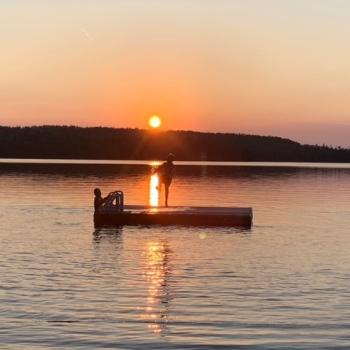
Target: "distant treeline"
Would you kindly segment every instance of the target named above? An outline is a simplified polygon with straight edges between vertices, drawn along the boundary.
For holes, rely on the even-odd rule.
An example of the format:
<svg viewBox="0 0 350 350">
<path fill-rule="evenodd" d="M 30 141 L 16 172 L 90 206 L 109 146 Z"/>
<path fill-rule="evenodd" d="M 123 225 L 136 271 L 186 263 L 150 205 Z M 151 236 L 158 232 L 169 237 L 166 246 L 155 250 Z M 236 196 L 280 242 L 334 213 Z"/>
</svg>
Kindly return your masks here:
<svg viewBox="0 0 350 350">
<path fill-rule="evenodd" d="M 350 162 L 350 149 L 336 148 L 326 146 L 310 145 L 303 145 L 288 139 L 277 137 L 222 133 L 207 133 L 188 131 L 151 131 L 136 129 L 120 129 L 101 127 L 94 127 L 86 128 L 70 126 L 40 126 L 36 127 L 0 127 L 0 158 L 47 158 L 70 159 L 133 159 L 137 160 L 164 159 L 169 152 L 174 153 L 177 160 L 239 161 L 276 161 L 307 162 Z"/>
</svg>

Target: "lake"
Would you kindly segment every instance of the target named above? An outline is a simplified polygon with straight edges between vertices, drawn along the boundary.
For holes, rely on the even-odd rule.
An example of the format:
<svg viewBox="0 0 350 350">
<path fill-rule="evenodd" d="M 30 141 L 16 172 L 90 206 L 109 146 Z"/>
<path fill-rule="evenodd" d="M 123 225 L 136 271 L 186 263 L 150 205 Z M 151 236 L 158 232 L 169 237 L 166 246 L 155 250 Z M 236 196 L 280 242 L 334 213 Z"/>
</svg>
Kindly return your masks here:
<svg viewBox="0 0 350 350">
<path fill-rule="evenodd" d="M 0 263 L 0 348 L 9 349 L 285 349 L 350 349 L 350 164 L 242 164 L 181 163 L 177 168 L 170 195 L 170 205 L 250 206 L 255 213 L 251 230 L 232 228 L 147 227 L 93 228 L 93 189 L 99 186 L 104 194 L 117 189 L 124 190 L 126 204 L 147 204 L 149 200 L 150 172 L 147 162 L 61 161 L 38 161 L 0 160 L 0 240 L 1 244 Z"/>
</svg>

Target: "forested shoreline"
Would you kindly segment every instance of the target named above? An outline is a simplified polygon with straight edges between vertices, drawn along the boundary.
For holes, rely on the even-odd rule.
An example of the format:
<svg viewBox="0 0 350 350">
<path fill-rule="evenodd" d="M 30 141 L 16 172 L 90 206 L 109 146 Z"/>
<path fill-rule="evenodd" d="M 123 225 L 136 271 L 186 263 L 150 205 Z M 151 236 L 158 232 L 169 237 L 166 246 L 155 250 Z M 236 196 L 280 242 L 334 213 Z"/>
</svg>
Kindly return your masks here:
<svg viewBox="0 0 350 350">
<path fill-rule="evenodd" d="M 122 129 L 102 127 L 52 126 L 10 127 L 1 126 L 0 131 L 0 158 L 89 159 L 132 159 L 136 160 L 163 159 L 170 152 L 175 154 L 177 160 L 239 161 L 265 161 L 288 162 L 350 162 L 350 149 L 313 145 L 304 145 L 288 139 L 278 137 L 225 133 L 209 133 L 190 131 L 155 131 L 136 129 Z"/>
</svg>

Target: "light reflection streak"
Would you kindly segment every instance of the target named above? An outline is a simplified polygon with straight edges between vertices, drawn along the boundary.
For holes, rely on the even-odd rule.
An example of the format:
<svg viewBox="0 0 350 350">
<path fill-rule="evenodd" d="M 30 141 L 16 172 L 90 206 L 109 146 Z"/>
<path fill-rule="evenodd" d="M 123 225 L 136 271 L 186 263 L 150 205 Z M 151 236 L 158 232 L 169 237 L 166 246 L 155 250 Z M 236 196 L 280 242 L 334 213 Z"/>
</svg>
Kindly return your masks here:
<svg viewBox="0 0 350 350">
<path fill-rule="evenodd" d="M 150 189 L 149 194 L 150 192 L 149 198 L 149 202 L 150 206 L 154 207 L 158 207 L 159 205 L 159 178 L 158 174 L 152 174 L 150 178 Z"/>
<path fill-rule="evenodd" d="M 142 314 L 139 316 L 148 323 L 147 327 L 154 333 L 159 334 L 165 333 L 168 320 L 169 304 L 169 299 L 168 280 L 170 271 L 168 263 L 169 263 L 169 249 L 166 242 L 158 241 L 152 241 L 147 243 L 145 251 L 147 260 L 146 263 L 144 276 L 148 283 L 148 287 L 147 302 Z"/>
</svg>

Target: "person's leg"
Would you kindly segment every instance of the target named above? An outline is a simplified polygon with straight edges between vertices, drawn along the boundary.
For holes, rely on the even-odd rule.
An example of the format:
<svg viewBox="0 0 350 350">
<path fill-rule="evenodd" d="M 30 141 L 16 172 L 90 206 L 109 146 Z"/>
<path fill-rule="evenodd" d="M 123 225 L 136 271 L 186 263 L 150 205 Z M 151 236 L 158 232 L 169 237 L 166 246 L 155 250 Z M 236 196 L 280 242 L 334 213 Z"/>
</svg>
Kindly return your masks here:
<svg viewBox="0 0 350 350">
<path fill-rule="evenodd" d="M 164 184 L 165 186 L 164 185 L 165 189 L 165 206 L 168 207 L 168 202 L 169 190 L 169 186 L 168 184 Z"/>
</svg>

